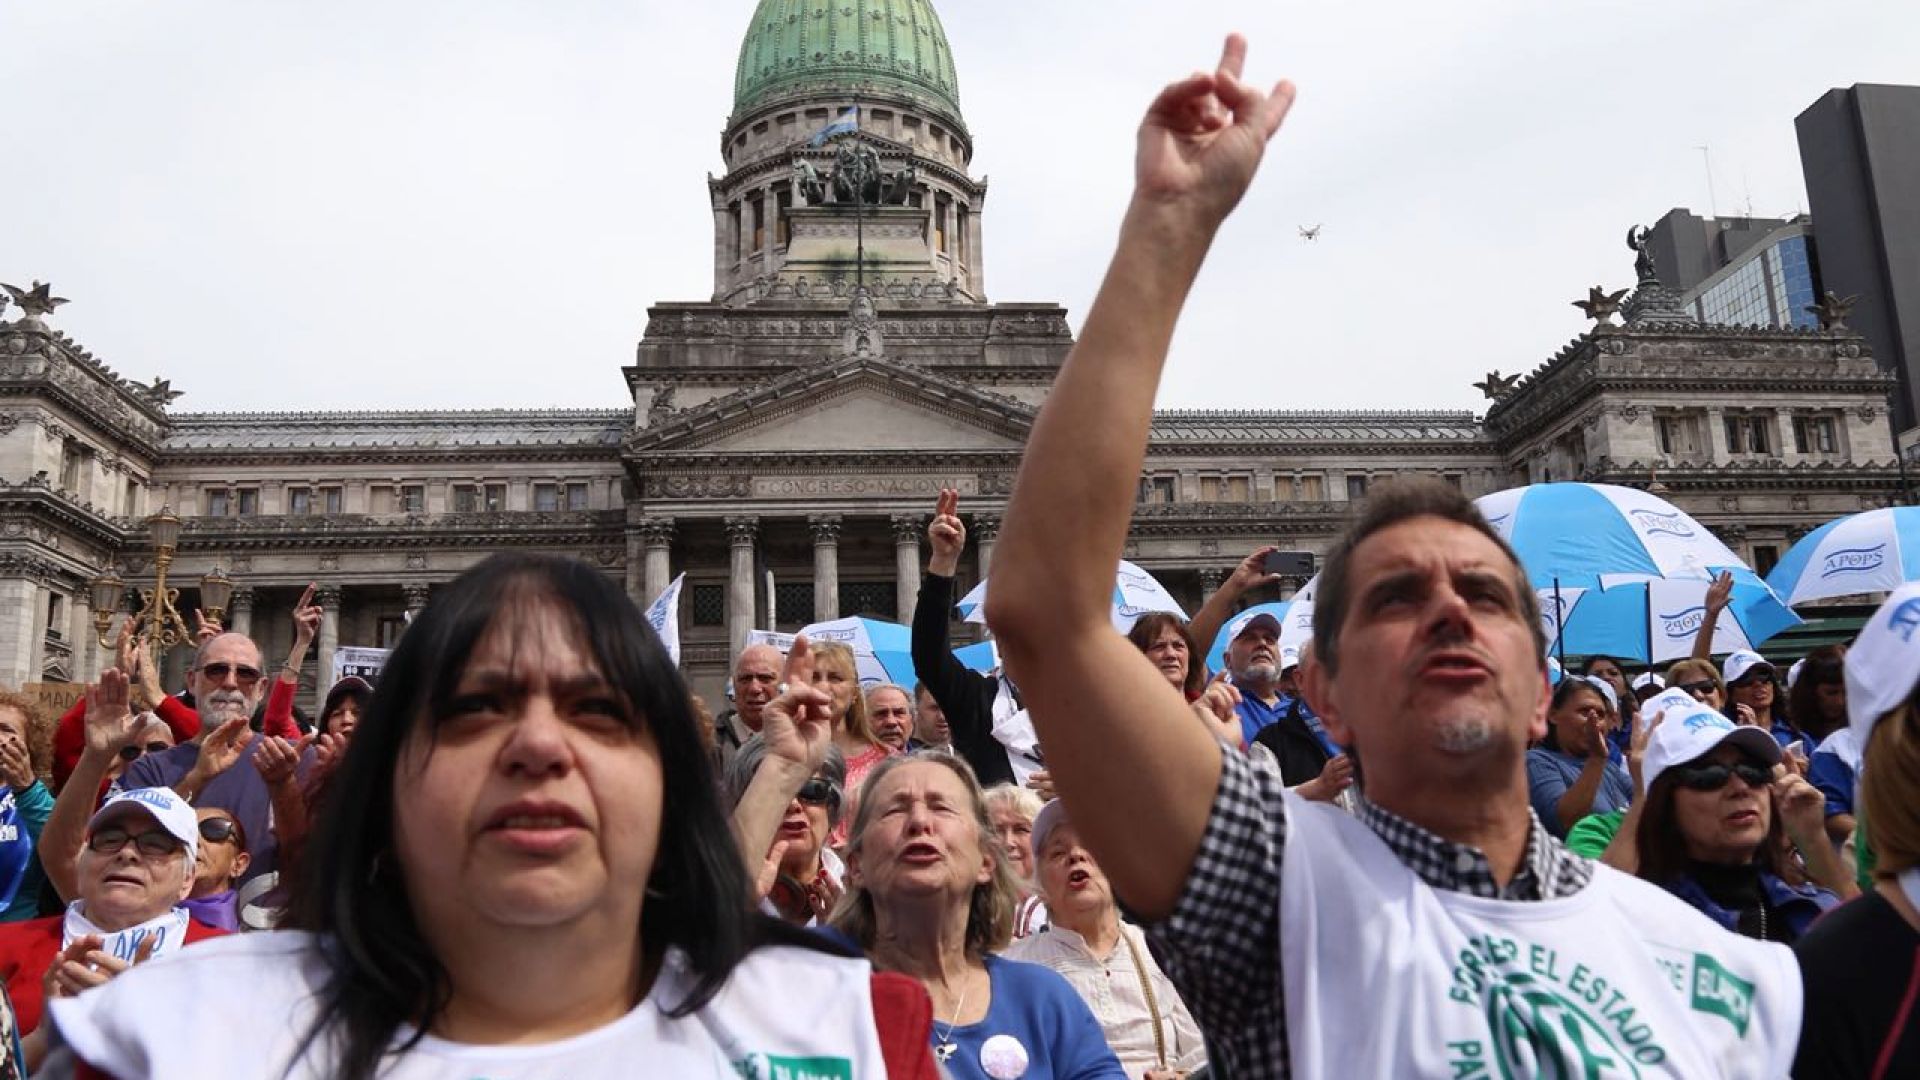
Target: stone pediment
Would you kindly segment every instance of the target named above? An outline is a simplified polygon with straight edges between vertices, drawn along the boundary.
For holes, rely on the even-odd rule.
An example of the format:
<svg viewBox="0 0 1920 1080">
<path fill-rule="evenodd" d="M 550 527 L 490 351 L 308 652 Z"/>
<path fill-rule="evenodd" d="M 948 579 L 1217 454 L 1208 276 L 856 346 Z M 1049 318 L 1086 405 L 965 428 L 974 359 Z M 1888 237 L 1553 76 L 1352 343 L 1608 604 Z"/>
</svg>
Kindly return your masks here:
<svg viewBox="0 0 1920 1080">
<path fill-rule="evenodd" d="M 1019 451 L 1024 445 L 1035 413 L 1032 407 L 911 365 L 868 356 L 799 369 L 756 387 L 702 404 L 683 413 L 669 413 L 627 439 L 628 454 L 696 450 L 721 453 L 908 451 Z"/>
</svg>

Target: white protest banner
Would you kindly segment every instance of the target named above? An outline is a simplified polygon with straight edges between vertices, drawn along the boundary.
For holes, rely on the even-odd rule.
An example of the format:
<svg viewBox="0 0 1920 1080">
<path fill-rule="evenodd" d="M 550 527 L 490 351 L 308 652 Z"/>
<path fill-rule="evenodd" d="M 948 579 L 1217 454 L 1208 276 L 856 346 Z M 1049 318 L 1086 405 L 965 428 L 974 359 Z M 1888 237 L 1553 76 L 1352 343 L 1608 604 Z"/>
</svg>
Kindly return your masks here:
<svg viewBox="0 0 1920 1080">
<path fill-rule="evenodd" d="M 679 635 L 679 601 L 685 576 L 684 573 L 675 578 L 646 611 L 646 617 L 661 640 L 674 663 L 679 665 L 681 654 Z"/>
<path fill-rule="evenodd" d="M 346 676 L 356 676 L 365 680 L 370 684 L 376 683 L 391 650 L 382 648 L 362 647 L 339 647 L 334 651 L 333 660 L 332 681 L 336 683 Z"/>
</svg>

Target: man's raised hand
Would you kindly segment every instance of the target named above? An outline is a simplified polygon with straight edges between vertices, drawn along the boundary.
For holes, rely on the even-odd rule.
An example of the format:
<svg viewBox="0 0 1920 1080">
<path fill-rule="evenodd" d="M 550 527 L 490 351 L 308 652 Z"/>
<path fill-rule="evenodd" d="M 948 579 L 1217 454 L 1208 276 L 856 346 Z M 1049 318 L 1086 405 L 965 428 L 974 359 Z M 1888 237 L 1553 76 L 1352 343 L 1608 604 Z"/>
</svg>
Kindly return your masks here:
<svg viewBox="0 0 1920 1080">
<path fill-rule="evenodd" d="M 87 749 L 99 752 L 116 752 L 135 738 L 138 726 L 130 707 L 130 685 L 127 676 L 116 668 L 109 668 L 102 672 L 99 680 L 86 691 L 85 733 Z"/>
<path fill-rule="evenodd" d="M 1165 88 L 1151 106 L 1138 131 L 1136 157 L 1136 185 L 1138 197 L 1155 203 L 1179 205 L 1197 212 L 1200 226 L 1210 227 L 1225 219 L 1247 190 L 1268 144 L 1294 101 L 1295 87 L 1283 79 L 1268 93 L 1241 80 L 1248 46 L 1245 38 L 1236 32 L 1227 38 L 1219 64 L 1213 72 L 1198 72 Z"/>
<path fill-rule="evenodd" d="M 966 542 L 966 530 L 958 515 L 959 494 L 957 490 L 943 488 L 938 496 L 934 517 L 928 528 L 928 537 L 932 551 L 928 566 L 929 573 L 945 577 L 953 577 Z"/>
</svg>

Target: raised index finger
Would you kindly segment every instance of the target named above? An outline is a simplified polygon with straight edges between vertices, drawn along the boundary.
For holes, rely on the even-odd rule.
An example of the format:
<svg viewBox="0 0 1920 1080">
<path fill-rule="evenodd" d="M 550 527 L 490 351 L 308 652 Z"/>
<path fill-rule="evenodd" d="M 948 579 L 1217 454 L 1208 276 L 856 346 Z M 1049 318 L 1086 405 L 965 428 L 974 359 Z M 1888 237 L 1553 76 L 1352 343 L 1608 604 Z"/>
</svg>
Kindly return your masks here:
<svg viewBox="0 0 1920 1080">
<path fill-rule="evenodd" d="M 788 688 L 811 686 L 814 665 L 809 641 L 803 636 L 798 636 L 795 640 L 787 655 L 783 670 L 783 681 Z"/>
<path fill-rule="evenodd" d="M 316 583 L 310 582 L 301 596 L 296 606 L 296 610 L 301 608 L 305 608 L 311 605 L 317 587 Z"/>
<path fill-rule="evenodd" d="M 1218 66 L 1218 70 L 1238 80 L 1243 72 L 1248 46 L 1246 37 L 1236 31 L 1228 35 L 1225 41 L 1221 58 Z"/>
</svg>

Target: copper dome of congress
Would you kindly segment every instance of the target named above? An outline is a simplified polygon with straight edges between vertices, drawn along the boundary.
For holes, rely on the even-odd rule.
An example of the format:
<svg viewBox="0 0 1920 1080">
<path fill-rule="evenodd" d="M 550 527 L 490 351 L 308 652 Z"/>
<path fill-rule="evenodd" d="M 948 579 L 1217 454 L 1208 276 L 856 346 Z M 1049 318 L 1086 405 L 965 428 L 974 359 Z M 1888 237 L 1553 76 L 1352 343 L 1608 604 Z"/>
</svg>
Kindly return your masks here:
<svg viewBox="0 0 1920 1080">
<path fill-rule="evenodd" d="M 818 91 L 872 88 L 877 92 L 904 94 L 964 131 L 953 55 L 940 21 L 929 0 L 760 0 L 743 42 L 736 71 L 734 119 L 775 100 Z"/>
</svg>

